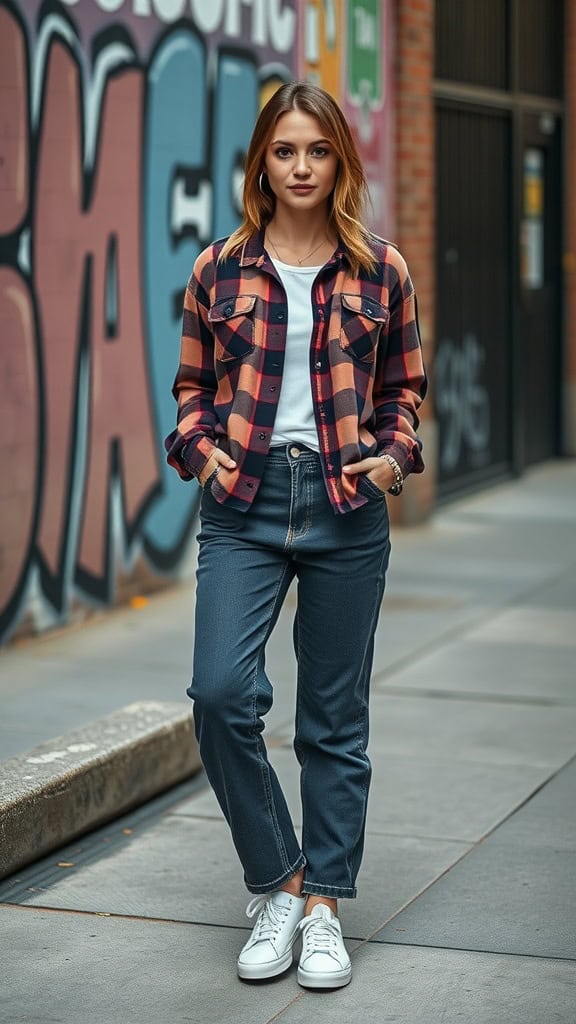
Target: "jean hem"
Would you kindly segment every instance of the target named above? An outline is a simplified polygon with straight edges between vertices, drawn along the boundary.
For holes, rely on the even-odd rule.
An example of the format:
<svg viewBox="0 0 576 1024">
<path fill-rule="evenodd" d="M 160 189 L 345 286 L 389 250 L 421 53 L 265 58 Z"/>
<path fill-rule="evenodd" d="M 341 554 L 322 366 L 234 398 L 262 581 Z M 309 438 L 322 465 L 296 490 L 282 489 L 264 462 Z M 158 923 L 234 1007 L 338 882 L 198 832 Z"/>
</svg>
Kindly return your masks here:
<svg viewBox="0 0 576 1024">
<path fill-rule="evenodd" d="M 245 878 L 245 884 L 248 891 L 256 895 L 271 893 L 275 891 L 292 878 L 296 874 L 306 866 L 306 859 L 302 853 L 295 865 L 290 868 L 280 876 L 272 881 L 258 885 L 248 882 Z"/>
<path fill-rule="evenodd" d="M 335 899 L 345 898 L 356 899 L 357 891 L 356 887 L 350 887 L 334 886 L 311 883 L 305 880 L 302 887 L 302 894 L 322 896 Z"/>
</svg>

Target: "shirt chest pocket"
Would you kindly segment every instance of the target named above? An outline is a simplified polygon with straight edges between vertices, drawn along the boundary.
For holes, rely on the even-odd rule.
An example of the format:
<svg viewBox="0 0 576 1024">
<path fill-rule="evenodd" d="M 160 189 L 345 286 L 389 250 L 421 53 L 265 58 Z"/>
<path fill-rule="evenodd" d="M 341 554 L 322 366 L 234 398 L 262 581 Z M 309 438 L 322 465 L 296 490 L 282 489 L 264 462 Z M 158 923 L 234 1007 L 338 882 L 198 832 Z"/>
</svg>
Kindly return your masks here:
<svg viewBox="0 0 576 1024">
<path fill-rule="evenodd" d="M 241 294 L 234 296 L 219 299 L 211 306 L 208 316 L 209 321 L 212 325 L 215 343 L 215 358 L 221 362 L 227 362 L 244 358 L 254 350 L 255 323 L 254 323 L 256 295 Z"/>
<path fill-rule="evenodd" d="M 388 308 L 375 300 L 366 298 L 360 295 L 343 293 L 341 297 L 341 314 L 340 345 L 342 350 L 354 358 L 366 362 L 374 362 L 376 349 L 381 334 L 389 319 L 389 312 Z"/>
</svg>

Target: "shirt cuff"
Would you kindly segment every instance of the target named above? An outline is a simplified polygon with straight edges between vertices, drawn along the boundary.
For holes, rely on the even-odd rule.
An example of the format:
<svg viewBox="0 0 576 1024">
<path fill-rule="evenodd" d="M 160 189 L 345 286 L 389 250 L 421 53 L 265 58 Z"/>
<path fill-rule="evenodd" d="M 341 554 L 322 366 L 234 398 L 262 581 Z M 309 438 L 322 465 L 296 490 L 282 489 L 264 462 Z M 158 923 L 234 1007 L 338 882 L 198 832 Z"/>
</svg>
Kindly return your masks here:
<svg viewBox="0 0 576 1024">
<path fill-rule="evenodd" d="M 206 465 L 210 457 L 216 446 L 209 438 L 205 437 L 196 438 L 188 441 L 182 446 L 181 453 L 181 461 L 186 470 L 194 477 L 198 477 Z"/>
</svg>

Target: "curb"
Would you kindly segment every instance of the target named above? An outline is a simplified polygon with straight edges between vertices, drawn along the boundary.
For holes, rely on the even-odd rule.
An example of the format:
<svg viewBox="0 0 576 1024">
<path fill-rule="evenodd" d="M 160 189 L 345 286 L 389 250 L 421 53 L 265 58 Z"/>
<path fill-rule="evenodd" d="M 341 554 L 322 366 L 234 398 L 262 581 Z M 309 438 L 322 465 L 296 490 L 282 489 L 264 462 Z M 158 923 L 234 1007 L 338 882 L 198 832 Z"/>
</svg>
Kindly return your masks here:
<svg viewBox="0 0 576 1024">
<path fill-rule="evenodd" d="M 62 845 L 147 801 L 198 772 L 201 764 L 194 734 L 192 717 L 185 705 L 172 702 L 143 701 L 129 705 L 74 731 L 43 744 L 22 755 L 0 763 L 0 880 Z"/>
</svg>

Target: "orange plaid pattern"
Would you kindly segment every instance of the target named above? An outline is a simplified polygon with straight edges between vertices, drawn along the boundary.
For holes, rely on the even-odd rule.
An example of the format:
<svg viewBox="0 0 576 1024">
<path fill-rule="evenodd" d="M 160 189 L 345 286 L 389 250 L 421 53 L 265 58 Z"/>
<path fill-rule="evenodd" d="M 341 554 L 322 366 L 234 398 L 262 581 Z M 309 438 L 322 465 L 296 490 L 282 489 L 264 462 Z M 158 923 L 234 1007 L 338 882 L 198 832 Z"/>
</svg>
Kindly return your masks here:
<svg viewBox="0 0 576 1024">
<path fill-rule="evenodd" d="M 217 262 L 224 240 L 217 241 L 198 256 L 185 293 L 180 363 L 172 391 L 178 403 L 177 428 L 165 439 L 169 462 L 185 480 L 200 474 L 215 445 L 226 450 L 237 463 L 237 469 L 215 479 L 211 489 L 216 500 L 247 511 L 255 496 L 264 470 L 281 385 L 288 316 L 286 294 L 260 235 L 254 235 L 239 255 Z M 351 275 L 345 248 L 341 244 L 316 277 L 312 290 L 313 330 L 310 345 L 310 378 L 325 484 L 335 512 L 344 513 L 365 503 L 367 498 L 356 490 L 356 477 L 342 474 L 342 467 L 365 457 L 389 452 L 406 474 L 423 470 L 417 412 L 427 387 L 418 328 L 415 293 L 404 259 L 394 246 L 374 236 L 372 243 L 378 266 L 372 274 Z"/>
</svg>

